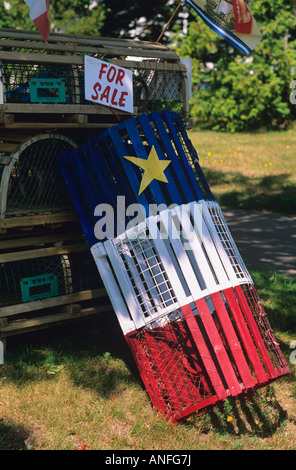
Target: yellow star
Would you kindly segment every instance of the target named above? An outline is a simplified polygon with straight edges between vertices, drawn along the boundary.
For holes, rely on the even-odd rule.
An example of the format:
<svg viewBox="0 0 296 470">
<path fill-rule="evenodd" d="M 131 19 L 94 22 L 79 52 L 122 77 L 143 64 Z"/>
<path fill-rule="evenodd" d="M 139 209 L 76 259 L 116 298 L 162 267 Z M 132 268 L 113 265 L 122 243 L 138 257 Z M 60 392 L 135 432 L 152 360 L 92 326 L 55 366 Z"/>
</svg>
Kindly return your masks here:
<svg viewBox="0 0 296 470">
<path fill-rule="evenodd" d="M 150 153 L 147 159 L 143 159 L 135 157 L 131 157 L 125 156 L 124 158 L 128 160 L 138 166 L 144 170 L 144 172 L 139 191 L 138 195 L 140 195 L 149 185 L 153 180 L 157 180 L 162 182 L 169 183 L 164 173 L 164 171 L 172 161 L 160 160 L 158 156 L 154 146 L 152 146 Z"/>
</svg>

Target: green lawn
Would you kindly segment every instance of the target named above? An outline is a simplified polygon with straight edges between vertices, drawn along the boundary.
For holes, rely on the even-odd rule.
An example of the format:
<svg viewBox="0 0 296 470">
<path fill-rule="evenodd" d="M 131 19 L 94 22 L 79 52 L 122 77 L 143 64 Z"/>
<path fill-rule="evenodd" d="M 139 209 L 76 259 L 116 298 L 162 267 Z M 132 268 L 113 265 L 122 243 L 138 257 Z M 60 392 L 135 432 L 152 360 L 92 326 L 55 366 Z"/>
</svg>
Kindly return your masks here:
<svg viewBox="0 0 296 470">
<path fill-rule="evenodd" d="M 227 134 L 208 131 L 194 130 L 189 131 L 189 136 L 198 153 L 201 166 L 209 183 L 211 189 L 220 205 L 224 207 L 250 209 L 290 214 L 296 214 L 296 161 L 295 157 L 296 139 L 296 132 L 292 129 L 286 132 L 276 132 L 247 134 L 243 133 Z"/>
<path fill-rule="evenodd" d="M 0 370 L 0 449 L 73 450 L 77 449 L 108 450 L 197 450 L 218 449 L 225 450 L 248 449 L 279 449 L 288 450 L 296 448 L 296 399 L 295 365 L 291 365 L 292 374 L 258 391 L 248 399 L 241 402 L 228 400 L 222 407 L 217 407 L 208 413 L 194 416 L 187 422 L 175 426 L 168 423 L 153 410 L 114 315 L 101 318 L 99 329 L 94 320 L 29 335 L 11 341 L 5 363 Z M 278 340 L 288 360 L 291 353 L 290 344 L 295 338 L 295 312 L 291 311 L 296 295 L 296 279 L 265 272 L 251 271 Z"/>
</svg>

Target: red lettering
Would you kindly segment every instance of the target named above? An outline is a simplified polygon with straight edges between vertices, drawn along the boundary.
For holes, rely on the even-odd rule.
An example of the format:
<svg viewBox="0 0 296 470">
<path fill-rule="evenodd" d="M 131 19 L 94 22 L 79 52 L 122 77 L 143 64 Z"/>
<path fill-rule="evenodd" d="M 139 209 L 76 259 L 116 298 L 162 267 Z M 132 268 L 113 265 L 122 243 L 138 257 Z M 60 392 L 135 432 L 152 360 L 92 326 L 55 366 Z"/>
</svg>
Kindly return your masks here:
<svg viewBox="0 0 296 470">
<path fill-rule="evenodd" d="M 103 93 L 101 94 L 101 98 L 100 98 L 102 102 L 105 99 L 108 105 L 109 101 L 109 97 L 110 91 L 111 89 L 109 85 L 105 88 L 105 89 Z"/>
<path fill-rule="evenodd" d="M 105 69 L 108 68 L 109 65 L 106 63 L 101 63 L 101 68 L 99 73 L 99 77 L 97 78 L 101 79 L 103 74 L 107 73 L 106 72 Z"/>
<path fill-rule="evenodd" d="M 99 97 L 98 91 L 101 91 L 101 85 L 98 81 L 93 87 L 93 89 L 95 93 L 94 95 L 91 95 L 91 97 L 93 100 L 97 100 Z"/>
<path fill-rule="evenodd" d="M 110 84 L 114 79 L 116 74 L 116 70 L 114 66 L 111 66 L 108 71 L 107 75 L 107 79 Z"/>
<path fill-rule="evenodd" d="M 119 69 L 118 72 L 116 79 L 116 84 L 117 86 L 120 81 L 120 85 L 123 86 L 123 82 L 122 81 L 125 76 L 125 71 L 121 69 Z"/>
<path fill-rule="evenodd" d="M 122 91 L 119 99 L 118 104 L 120 107 L 124 107 L 126 103 L 125 102 L 125 96 L 128 95 L 128 92 Z"/>
<path fill-rule="evenodd" d="M 113 106 L 117 106 L 117 101 L 115 101 L 116 96 L 118 92 L 119 91 L 115 88 L 113 91 L 112 97 L 111 99 L 111 103 Z"/>
</svg>

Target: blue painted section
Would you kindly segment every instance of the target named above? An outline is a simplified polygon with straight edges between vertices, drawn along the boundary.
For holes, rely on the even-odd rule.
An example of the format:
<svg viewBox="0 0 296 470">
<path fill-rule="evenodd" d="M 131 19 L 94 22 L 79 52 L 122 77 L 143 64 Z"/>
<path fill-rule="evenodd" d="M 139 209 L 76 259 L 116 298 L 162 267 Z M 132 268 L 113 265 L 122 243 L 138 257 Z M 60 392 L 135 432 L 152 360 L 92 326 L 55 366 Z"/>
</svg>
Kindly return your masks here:
<svg viewBox="0 0 296 470">
<path fill-rule="evenodd" d="M 149 204 L 157 205 L 164 204 L 169 207 L 172 203 L 179 205 L 200 200 L 215 200 L 200 167 L 197 154 L 186 132 L 184 124 L 180 116 L 175 113 L 164 111 L 160 113 L 153 113 L 149 115 L 142 115 L 124 122 L 107 130 L 77 149 L 72 149 L 59 155 L 58 162 L 88 243 L 91 246 L 98 242 L 94 234 L 94 227 L 98 219 L 94 214 L 95 208 L 100 204 L 112 204 L 115 214 L 118 202 L 118 196 L 125 196 L 125 207 L 136 203 L 141 205 L 145 214 L 149 217 Z M 159 160 L 171 161 L 164 172 L 168 182 L 153 180 L 139 196 L 139 190 L 144 170 L 124 157 L 136 157 L 140 159 L 147 159 L 154 145 Z M 126 217 L 125 224 L 132 218 Z M 115 216 L 115 235 L 117 221 Z"/>
</svg>

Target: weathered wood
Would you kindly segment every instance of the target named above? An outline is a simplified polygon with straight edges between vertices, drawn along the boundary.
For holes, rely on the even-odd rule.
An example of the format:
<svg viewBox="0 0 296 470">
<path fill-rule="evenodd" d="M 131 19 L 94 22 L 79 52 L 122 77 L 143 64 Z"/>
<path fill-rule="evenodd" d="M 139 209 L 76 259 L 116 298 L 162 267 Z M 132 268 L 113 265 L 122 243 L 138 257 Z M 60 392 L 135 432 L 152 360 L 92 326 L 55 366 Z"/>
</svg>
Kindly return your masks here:
<svg viewBox="0 0 296 470">
<path fill-rule="evenodd" d="M 4 318 L 26 313 L 36 311 L 47 309 L 68 304 L 81 302 L 92 299 L 103 298 L 107 296 L 107 294 L 104 288 L 100 288 L 94 290 L 82 291 L 78 293 L 38 300 L 5 307 L 0 308 L 0 318 Z"/>
<path fill-rule="evenodd" d="M 64 312 L 69 315 L 76 316 L 80 314 L 81 312 L 81 305 L 79 304 L 68 304 L 63 308 L 63 312 Z"/>
<path fill-rule="evenodd" d="M 12 115 L 2 115 L 0 114 L 0 125 L 6 125 L 13 124 L 14 120 L 14 116 Z M 0 106 L 0 111 L 1 113 L 1 104 Z"/>
<path fill-rule="evenodd" d="M 64 212 L 51 213 L 49 212 L 38 215 L 28 215 L 18 216 L 0 219 L 0 230 L 6 229 L 19 228 L 38 226 L 48 226 L 57 224 L 61 224 L 69 222 L 77 221 L 77 215 L 73 212 L 69 211 L 69 212 L 62 211 Z"/>
<path fill-rule="evenodd" d="M 0 141 L 0 152 L 10 153 L 14 153 L 18 150 L 19 146 L 18 144 L 6 143 L 1 143 Z"/>
<path fill-rule="evenodd" d="M 57 246 L 46 248 L 31 250 L 27 250 L 25 251 L 0 254 L 0 263 L 14 262 L 15 261 L 33 259 L 50 256 L 57 255 L 61 255 L 71 253 L 86 251 L 89 247 L 84 243 L 75 244 L 62 246 Z"/>
<path fill-rule="evenodd" d="M 122 44 L 113 46 L 109 44 L 101 44 L 96 47 L 59 44 L 46 44 L 46 51 L 56 51 L 77 54 L 77 53 L 92 54 L 97 54 L 126 57 L 125 56 L 143 57 L 144 54 L 142 49 L 138 48 L 131 48 Z M 24 49 L 32 49 L 44 51 L 44 43 L 36 43 L 12 40 L 1 40 L 0 46 L 9 48 L 10 47 Z M 159 58 L 169 60 L 178 60 L 178 56 L 174 51 L 167 49 L 168 50 L 147 49 L 145 52 L 145 58 Z"/>
<path fill-rule="evenodd" d="M 72 114 L 77 115 L 88 114 L 92 114 L 96 115 L 101 114 L 105 114 L 112 115 L 113 113 L 111 109 L 105 106 L 101 105 L 86 105 L 64 104 L 51 104 L 45 103 L 41 104 L 15 103 L 10 103 L 8 104 L 4 104 L 1 106 L 2 112 L 6 113 L 17 114 L 33 114 L 31 113 L 40 114 Z M 131 114 L 120 110 L 116 110 L 116 114 L 129 115 Z"/>
<path fill-rule="evenodd" d="M 56 129 L 60 130 L 65 129 L 105 129 L 113 126 L 119 123 L 117 122 L 109 122 L 107 121 L 103 123 L 89 123 L 84 124 L 76 122 L 57 122 L 53 123 L 27 122 L 20 121 L 10 125 L 6 125 L 5 128 L 10 130 L 17 129 L 30 130 L 34 129 L 43 130 L 45 129 L 49 131 L 52 129 Z"/>
<path fill-rule="evenodd" d="M 0 60 L 10 61 L 8 62 L 30 63 L 37 64 L 41 63 L 48 64 L 64 64 L 83 66 L 84 64 L 84 56 L 49 55 L 29 53 L 24 53 L 4 51 L 0 51 Z M 187 70 L 185 65 L 180 63 L 167 63 L 148 61 L 150 62 L 144 61 L 142 62 L 137 60 L 133 61 L 131 60 L 109 59 L 109 63 L 127 68 L 147 69 L 151 70 L 174 71 L 179 71 L 186 72 Z"/>
<path fill-rule="evenodd" d="M 34 136 L 26 133 L 24 134 L 18 133 L 20 134 L 14 133 L 16 132 L 1 131 L 0 135 L 2 140 L 7 140 L 5 141 L 13 142 L 22 143 L 32 138 Z M 0 118 L 5 116 L 7 117 L 11 115 L 0 115 Z"/>
<path fill-rule="evenodd" d="M 34 331 L 49 327 L 57 324 L 59 325 L 66 322 L 72 321 L 76 319 L 88 317 L 89 316 L 107 312 L 112 312 L 112 306 L 107 304 L 107 305 L 91 307 L 82 309 L 80 313 L 72 315 L 68 313 L 62 312 L 42 316 L 20 321 L 15 321 L 8 324 L 2 328 L 0 327 L 1 338 L 19 334 L 28 331 Z"/>
<path fill-rule="evenodd" d="M 72 233 L 67 233 L 53 234 L 49 233 L 45 235 L 44 234 L 25 237 L 23 236 L 16 238 L 10 237 L 12 238 L 0 240 L 0 249 L 3 250 L 19 248 L 29 246 L 35 246 L 39 244 L 47 243 L 48 244 L 62 241 L 64 242 L 68 241 L 81 240 L 81 233 L 77 232 L 70 232 Z"/>
<path fill-rule="evenodd" d="M 103 45 L 118 45 L 138 49 L 145 49 L 168 50 L 168 47 L 160 43 L 144 41 L 140 41 L 131 39 L 106 38 L 83 35 L 85 36 L 75 36 L 67 34 L 51 33 L 48 39 L 48 43 L 44 46 L 46 50 L 47 45 L 53 43 L 62 43 L 78 45 L 98 46 Z M 17 40 L 27 40 L 40 42 L 40 34 L 36 31 L 17 30 L 12 28 L 4 28 L 0 30 L 0 37 L 7 38 L 11 38 Z M 31 43 L 31 47 L 35 44 Z M 44 49 L 43 42 L 42 45 Z"/>
</svg>

